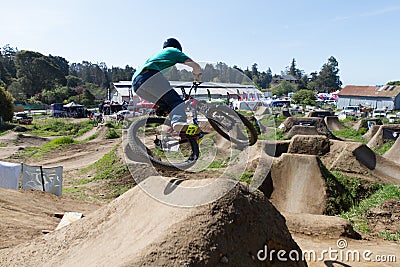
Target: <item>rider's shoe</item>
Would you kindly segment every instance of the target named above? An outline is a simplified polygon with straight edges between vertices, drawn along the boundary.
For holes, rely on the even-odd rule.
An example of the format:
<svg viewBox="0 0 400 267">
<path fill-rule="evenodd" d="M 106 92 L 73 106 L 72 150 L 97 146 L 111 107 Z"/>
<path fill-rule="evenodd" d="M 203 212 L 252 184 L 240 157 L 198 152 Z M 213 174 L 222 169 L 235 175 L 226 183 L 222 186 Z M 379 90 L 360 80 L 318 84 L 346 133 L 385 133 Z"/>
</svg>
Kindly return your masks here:
<svg viewBox="0 0 400 267">
<path fill-rule="evenodd" d="M 187 134 L 188 135 L 196 135 L 200 133 L 201 131 L 200 127 L 196 125 L 192 124 L 189 124 L 185 122 L 177 122 L 173 124 L 173 127 L 174 131 Z"/>
</svg>

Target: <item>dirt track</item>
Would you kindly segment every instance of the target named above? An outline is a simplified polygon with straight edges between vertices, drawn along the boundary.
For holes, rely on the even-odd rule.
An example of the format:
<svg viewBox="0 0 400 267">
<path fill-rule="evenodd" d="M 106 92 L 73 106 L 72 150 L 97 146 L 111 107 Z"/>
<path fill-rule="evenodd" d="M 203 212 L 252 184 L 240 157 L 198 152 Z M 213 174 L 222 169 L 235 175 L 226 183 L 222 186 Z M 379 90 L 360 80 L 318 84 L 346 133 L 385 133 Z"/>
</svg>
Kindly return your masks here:
<svg viewBox="0 0 400 267">
<path fill-rule="evenodd" d="M 213 257 L 217 264 L 221 264 L 222 256 L 219 249 L 208 243 L 216 235 L 226 233 L 233 237 L 237 235 L 237 239 L 229 241 L 242 247 L 253 245 L 254 252 L 262 246 L 265 239 L 253 244 L 250 239 L 254 240 L 269 232 L 273 232 L 271 247 L 278 242 L 280 247 L 285 249 L 290 239 L 284 231 L 271 229 L 282 229 L 286 227 L 272 207 L 258 206 L 259 210 L 253 210 L 254 206 L 244 203 L 255 203 L 252 197 L 239 197 L 245 202 L 220 202 L 196 211 L 165 205 L 151 198 L 136 187 L 111 204 L 104 206 L 100 209 L 98 204 L 89 204 L 65 198 L 59 198 L 39 192 L 0 190 L 0 218 L 6 218 L 0 222 L 2 238 L 9 249 L 0 249 L 0 262 L 7 264 L 1 266 L 12 266 L 17 263 L 21 266 L 43 265 L 50 266 L 83 266 L 122 266 L 139 264 L 153 266 L 159 264 L 170 265 L 172 259 L 177 267 L 188 261 L 198 262 L 200 258 L 207 259 Z M 275 186 L 281 185 L 277 206 L 284 210 L 309 213 L 319 213 L 324 195 L 322 189 L 320 173 L 315 156 L 302 156 L 284 155 L 275 170 L 276 179 Z M 345 227 L 335 217 L 331 218 L 326 216 L 314 217 L 286 214 L 287 226 L 301 249 L 326 249 L 330 246 L 337 249 L 336 242 Z M 119 140 L 106 142 L 101 136 L 83 145 L 71 146 L 68 151 L 54 151 L 51 157 L 37 163 L 49 165 L 64 165 L 70 172 L 93 163 L 113 147 Z M 400 246 L 394 242 L 372 241 L 349 241 L 349 249 L 370 249 L 376 254 L 398 253 Z M 52 213 L 61 211 L 82 211 L 87 217 L 78 222 L 59 231 L 43 236 L 39 230 L 46 229 L 54 229 L 59 221 Z M 237 262 L 237 266 L 250 266 L 249 261 L 245 264 L 239 260 L 248 259 L 243 253 L 239 258 L 228 257 L 231 263 Z M 364 264 L 351 266 L 398 266 L 394 264 Z M 322 263 L 308 262 L 309 266 L 329 266 Z M 227 227 L 238 218 L 238 228 Z M 256 153 L 249 156 L 249 161 L 256 161 Z M 327 228 L 317 227 L 316 221 L 321 223 Z M 31 208 L 30 203 L 39 203 L 36 208 Z M 256 231 L 261 226 L 267 233 Z M 219 252 L 211 255 L 204 251 Z M 266 215 L 260 222 L 260 214 Z M 10 247 L 19 243 L 24 243 L 16 247 Z M 177 250 L 183 246 L 188 250 Z M 271 215 L 276 219 L 269 222 Z M 203 178 L 208 174 L 200 173 Z M 30 227 L 33 220 L 35 227 Z M 310 188 L 310 183 L 316 187 Z M 182 258 L 187 254 L 189 258 Z M 240 217 L 241 213 L 247 215 Z M 30 240 L 35 237 L 39 239 Z"/>
</svg>

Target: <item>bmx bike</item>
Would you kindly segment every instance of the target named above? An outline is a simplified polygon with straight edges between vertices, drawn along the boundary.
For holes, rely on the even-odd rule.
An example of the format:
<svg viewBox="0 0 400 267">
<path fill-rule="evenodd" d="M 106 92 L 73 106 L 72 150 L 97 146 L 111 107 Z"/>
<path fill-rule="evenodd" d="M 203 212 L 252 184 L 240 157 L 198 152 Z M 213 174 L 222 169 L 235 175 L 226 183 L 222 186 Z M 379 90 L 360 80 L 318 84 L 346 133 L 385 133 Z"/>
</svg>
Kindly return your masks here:
<svg viewBox="0 0 400 267">
<path fill-rule="evenodd" d="M 170 111 L 166 106 L 158 105 L 154 116 L 142 117 L 132 122 L 127 132 L 128 142 L 130 147 L 134 153 L 149 160 L 156 168 L 166 170 L 186 170 L 193 166 L 200 157 L 199 143 L 208 132 L 196 133 L 199 119 L 198 114 L 201 114 L 217 133 L 234 145 L 240 147 L 252 146 L 257 142 L 258 134 L 254 126 L 246 117 L 234 110 L 224 103 L 211 104 L 204 100 L 200 100 L 190 95 L 194 91 L 196 95 L 198 86 L 202 83 L 194 81 L 187 95 L 184 88 L 182 88 L 183 99 L 185 100 L 185 106 L 191 110 L 191 117 L 194 123 L 189 126 L 185 132 L 175 132 L 170 125 L 170 121 L 167 116 Z"/>
</svg>

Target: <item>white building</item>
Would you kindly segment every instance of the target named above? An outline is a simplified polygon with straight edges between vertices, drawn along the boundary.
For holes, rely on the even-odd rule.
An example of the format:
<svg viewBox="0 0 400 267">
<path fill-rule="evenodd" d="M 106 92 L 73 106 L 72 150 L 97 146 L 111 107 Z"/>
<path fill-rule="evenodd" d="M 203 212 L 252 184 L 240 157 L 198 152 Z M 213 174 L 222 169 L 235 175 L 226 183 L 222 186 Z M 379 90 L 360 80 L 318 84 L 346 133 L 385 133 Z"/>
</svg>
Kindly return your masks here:
<svg viewBox="0 0 400 267">
<path fill-rule="evenodd" d="M 362 86 L 346 85 L 338 94 L 338 101 L 337 105 L 338 109 L 342 109 L 348 106 L 355 106 L 360 105 L 375 108 L 393 110 L 400 110 L 400 86 L 387 86 L 389 85 L 381 86 Z"/>
<path fill-rule="evenodd" d="M 210 95 L 212 99 L 227 98 L 229 94 L 231 97 L 238 98 L 239 95 L 241 99 L 252 100 L 264 99 L 263 93 L 254 86 L 252 85 L 247 85 L 227 83 L 217 83 L 205 82 L 200 84 L 196 92 L 191 92 L 191 95 L 195 96 L 199 98 L 207 99 Z M 110 92 L 110 100 L 114 102 L 121 103 L 125 102 L 129 103 L 131 96 L 132 99 L 139 98 L 131 88 L 131 81 L 120 81 L 112 84 L 113 86 Z M 192 86 L 192 82 L 170 81 L 171 86 L 176 90 L 178 94 L 182 95 L 182 91 L 181 87 L 185 89 L 186 93 L 189 93 L 190 87 Z M 129 95 L 131 91 L 132 96 Z"/>
</svg>

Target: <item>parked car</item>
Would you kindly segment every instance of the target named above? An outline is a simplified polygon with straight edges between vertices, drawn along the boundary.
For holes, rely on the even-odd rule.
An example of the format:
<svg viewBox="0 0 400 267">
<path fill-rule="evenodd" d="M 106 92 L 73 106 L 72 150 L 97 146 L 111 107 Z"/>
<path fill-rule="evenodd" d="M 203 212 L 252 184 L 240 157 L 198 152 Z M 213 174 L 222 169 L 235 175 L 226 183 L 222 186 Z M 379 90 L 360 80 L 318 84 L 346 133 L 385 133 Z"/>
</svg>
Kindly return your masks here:
<svg viewBox="0 0 400 267">
<path fill-rule="evenodd" d="M 120 111 L 119 111 L 113 114 L 109 115 L 110 120 L 111 119 L 115 119 L 115 120 L 120 116 L 122 116 L 124 118 L 130 118 L 134 117 L 139 116 L 139 113 L 137 112 L 126 110 L 122 110 Z"/>
<path fill-rule="evenodd" d="M 30 116 L 29 117 L 27 113 L 23 112 L 16 112 L 18 113 L 14 113 L 13 120 L 13 122 L 20 124 L 31 124 L 33 120 L 33 117 Z"/>
<path fill-rule="evenodd" d="M 387 113 L 388 112 L 384 109 L 375 109 L 372 114 L 372 116 L 378 118 L 378 117 L 382 118 L 386 117 Z"/>
<path fill-rule="evenodd" d="M 360 106 L 348 106 L 344 108 L 343 113 L 349 116 L 356 116 L 360 114 L 361 112 Z"/>
</svg>

